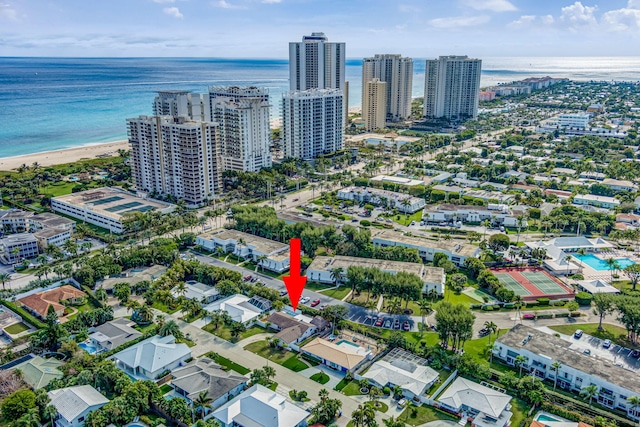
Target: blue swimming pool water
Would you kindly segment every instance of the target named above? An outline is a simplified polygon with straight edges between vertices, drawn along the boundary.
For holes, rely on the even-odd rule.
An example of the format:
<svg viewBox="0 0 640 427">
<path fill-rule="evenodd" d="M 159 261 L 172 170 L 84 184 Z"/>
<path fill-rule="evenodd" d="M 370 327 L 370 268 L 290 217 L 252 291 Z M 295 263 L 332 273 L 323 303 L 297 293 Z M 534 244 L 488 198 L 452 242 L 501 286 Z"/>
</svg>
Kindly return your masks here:
<svg viewBox="0 0 640 427">
<path fill-rule="evenodd" d="M 97 348 L 93 345 L 89 343 L 83 342 L 82 342 L 77 345 L 91 355 L 97 352 Z"/>
<path fill-rule="evenodd" d="M 340 345 L 344 344 L 349 345 L 354 347 L 358 347 L 360 346 L 347 340 L 341 340 L 337 342 L 336 341 L 336 345 Z"/>
<path fill-rule="evenodd" d="M 549 416 L 545 414 L 541 414 L 536 417 L 537 422 L 538 421 L 557 422 L 561 421 L 560 420 L 553 417 Z"/>
<path fill-rule="evenodd" d="M 609 271 L 610 269 L 605 260 L 596 256 L 597 255 L 589 254 L 584 255 L 574 254 L 573 256 L 595 270 L 600 271 Z M 635 264 L 635 262 L 628 258 L 616 258 L 616 262 L 619 264 L 619 269 L 623 269 L 631 265 Z"/>
</svg>

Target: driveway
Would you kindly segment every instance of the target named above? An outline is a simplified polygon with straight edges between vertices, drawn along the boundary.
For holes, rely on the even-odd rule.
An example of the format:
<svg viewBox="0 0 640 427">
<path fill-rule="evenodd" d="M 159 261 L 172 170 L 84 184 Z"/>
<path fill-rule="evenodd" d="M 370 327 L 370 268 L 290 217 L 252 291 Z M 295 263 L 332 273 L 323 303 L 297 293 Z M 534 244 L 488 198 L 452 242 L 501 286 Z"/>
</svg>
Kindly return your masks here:
<svg viewBox="0 0 640 427">
<path fill-rule="evenodd" d="M 318 366 L 311 367 L 302 371 L 298 372 L 298 374 L 303 376 L 309 378 L 313 375 L 319 372 L 323 372 L 329 376 L 329 381 L 322 386 L 326 387 L 328 389 L 333 389 L 344 377 L 344 375 L 323 365 L 316 365 Z"/>
</svg>

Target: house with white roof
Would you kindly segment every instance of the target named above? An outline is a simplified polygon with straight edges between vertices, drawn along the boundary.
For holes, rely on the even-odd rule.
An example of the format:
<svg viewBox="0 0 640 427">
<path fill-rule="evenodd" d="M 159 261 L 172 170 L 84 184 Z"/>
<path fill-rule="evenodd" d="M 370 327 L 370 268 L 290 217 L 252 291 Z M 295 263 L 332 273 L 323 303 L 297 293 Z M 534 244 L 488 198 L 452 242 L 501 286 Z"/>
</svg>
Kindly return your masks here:
<svg viewBox="0 0 640 427">
<path fill-rule="evenodd" d="M 409 213 L 414 213 L 421 209 L 425 206 L 425 202 L 424 198 L 414 197 L 408 194 L 384 190 L 375 188 L 359 187 L 347 187 L 337 191 L 337 198 L 343 200 L 353 200 L 362 203 L 370 203 L 376 206 L 385 205 L 397 209 L 402 212 Z"/>
<path fill-rule="evenodd" d="M 47 393 L 51 400 L 50 404 L 56 408 L 58 414 L 55 420 L 55 427 L 76 427 L 83 426 L 87 415 L 91 412 L 97 410 L 110 401 L 90 385 L 82 385 L 53 390 Z"/>
<path fill-rule="evenodd" d="M 463 419 L 468 418 L 472 419 L 472 426 L 485 427 L 503 427 L 508 426 L 512 415 L 510 402 L 512 397 L 506 394 L 503 390 L 493 386 L 479 384 L 464 378 L 458 376 L 436 400 L 437 404 L 442 408 L 461 415 Z"/>
<path fill-rule="evenodd" d="M 602 181 L 602 185 L 609 187 L 612 191 L 636 191 L 639 187 L 631 181 L 627 180 L 622 180 L 607 178 Z"/>
<path fill-rule="evenodd" d="M 245 324 L 247 326 L 251 324 L 263 313 L 271 309 L 271 304 L 269 300 L 256 296 L 250 298 L 244 295 L 236 294 L 216 301 L 204 307 L 207 312 L 221 310 L 227 312 L 233 321 Z"/>
<path fill-rule="evenodd" d="M 163 337 L 157 335 L 140 342 L 117 353 L 111 357 L 115 362 L 117 367 L 133 377 L 148 380 L 155 380 L 164 373 L 185 365 L 191 357 L 191 350 L 186 344 L 180 343 L 176 343 L 174 336 L 170 335 Z"/>
<path fill-rule="evenodd" d="M 187 299 L 195 299 L 200 302 L 204 304 L 208 304 L 214 301 L 220 297 L 220 293 L 215 287 L 204 284 L 193 280 L 185 281 L 186 292 L 183 296 Z M 176 297 L 180 296 L 178 292 L 177 286 L 172 289 L 172 294 Z"/>
<path fill-rule="evenodd" d="M 546 250 L 546 258 L 543 262 L 543 266 L 556 275 L 570 275 L 579 272 L 582 267 L 576 258 L 569 255 L 583 249 L 587 252 L 596 252 L 613 247 L 612 245 L 601 238 L 595 238 L 589 239 L 583 236 L 577 236 L 575 237 L 560 237 L 545 241 L 529 242 L 523 243 L 531 250 L 538 248 Z"/>
<path fill-rule="evenodd" d="M 613 197 L 597 195 L 589 194 L 576 194 L 573 199 L 573 204 L 578 205 L 587 205 L 601 208 L 610 209 L 618 207 L 620 205 L 620 201 Z"/>
<path fill-rule="evenodd" d="M 593 280 L 581 280 L 576 282 L 578 289 L 582 291 L 588 292 L 592 294 L 598 293 L 617 294 L 621 291 L 615 287 L 604 281 L 599 279 Z"/>
<path fill-rule="evenodd" d="M 392 388 L 397 385 L 401 387 L 404 397 L 408 399 L 420 398 L 435 383 L 438 378 L 438 372 L 429 367 L 427 360 L 416 356 L 399 348 L 395 348 L 382 359 L 372 364 L 364 374 L 360 375 L 364 378 L 368 379 L 370 383 L 380 388 L 388 387 Z"/>
<path fill-rule="evenodd" d="M 261 385 L 256 384 L 211 413 L 207 418 L 212 417 L 218 421 L 223 427 L 303 427 L 307 425 L 306 421 L 310 414 L 306 411 L 287 401 L 285 397 Z"/>
</svg>

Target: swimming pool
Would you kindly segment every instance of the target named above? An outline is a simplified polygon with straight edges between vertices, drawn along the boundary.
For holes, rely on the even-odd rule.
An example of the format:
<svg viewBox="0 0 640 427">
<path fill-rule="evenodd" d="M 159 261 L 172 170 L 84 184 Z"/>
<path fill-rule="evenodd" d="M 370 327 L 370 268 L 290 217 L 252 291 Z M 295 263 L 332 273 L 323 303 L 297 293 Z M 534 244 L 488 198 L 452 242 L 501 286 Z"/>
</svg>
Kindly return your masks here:
<svg viewBox="0 0 640 427">
<path fill-rule="evenodd" d="M 537 417 L 536 421 L 559 422 L 561 421 L 553 417 L 549 416 L 545 414 L 541 414 Z"/>
<path fill-rule="evenodd" d="M 359 348 L 360 346 L 352 342 L 343 339 L 337 342 L 336 341 L 336 345 L 349 345 L 354 347 Z"/>
<path fill-rule="evenodd" d="M 609 271 L 610 269 L 605 260 L 596 256 L 592 254 L 581 255 L 577 254 L 573 254 L 573 256 L 587 265 L 593 269 L 599 271 Z M 618 269 L 622 270 L 623 269 L 631 265 L 636 264 L 635 262 L 628 258 L 617 258 L 615 259 L 618 264 Z"/>
<path fill-rule="evenodd" d="M 85 342 L 82 342 L 78 344 L 78 346 L 90 354 L 95 354 L 97 351 L 97 349 L 93 344 Z"/>
</svg>

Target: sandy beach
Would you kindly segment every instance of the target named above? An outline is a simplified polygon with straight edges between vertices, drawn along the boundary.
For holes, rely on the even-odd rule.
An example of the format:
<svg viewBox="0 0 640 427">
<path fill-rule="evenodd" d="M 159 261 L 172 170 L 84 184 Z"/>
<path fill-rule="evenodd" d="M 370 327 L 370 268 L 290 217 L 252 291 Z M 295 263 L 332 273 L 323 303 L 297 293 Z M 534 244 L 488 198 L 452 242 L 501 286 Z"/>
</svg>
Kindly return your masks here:
<svg viewBox="0 0 640 427">
<path fill-rule="evenodd" d="M 123 149 L 128 150 L 130 147 L 127 140 L 84 146 L 74 148 L 44 152 L 25 155 L 12 157 L 0 158 L 0 170 L 12 170 L 17 168 L 24 164 L 29 166 L 36 162 L 43 166 L 48 166 L 74 162 L 83 159 L 95 158 L 99 156 L 111 154 L 112 155 L 117 155 L 117 149 Z"/>
</svg>

